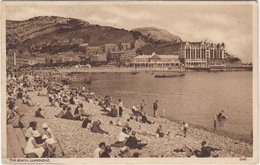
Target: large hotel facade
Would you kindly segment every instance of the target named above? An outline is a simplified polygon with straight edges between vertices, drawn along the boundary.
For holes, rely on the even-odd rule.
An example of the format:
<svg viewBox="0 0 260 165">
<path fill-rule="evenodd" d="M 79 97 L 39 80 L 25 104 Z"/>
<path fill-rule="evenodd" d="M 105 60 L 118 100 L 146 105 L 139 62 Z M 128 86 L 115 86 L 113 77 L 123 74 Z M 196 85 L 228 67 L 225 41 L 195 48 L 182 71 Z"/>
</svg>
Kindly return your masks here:
<svg viewBox="0 0 260 165">
<path fill-rule="evenodd" d="M 188 41 L 182 43 L 181 48 L 179 55 L 179 58 L 181 62 L 186 66 L 184 67 L 208 67 L 212 65 L 223 65 L 225 52 L 225 45 L 223 42 L 222 44 L 218 43 L 219 44 L 208 43 L 204 41 L 198 42 L 188 42 Z"/>
</svg>

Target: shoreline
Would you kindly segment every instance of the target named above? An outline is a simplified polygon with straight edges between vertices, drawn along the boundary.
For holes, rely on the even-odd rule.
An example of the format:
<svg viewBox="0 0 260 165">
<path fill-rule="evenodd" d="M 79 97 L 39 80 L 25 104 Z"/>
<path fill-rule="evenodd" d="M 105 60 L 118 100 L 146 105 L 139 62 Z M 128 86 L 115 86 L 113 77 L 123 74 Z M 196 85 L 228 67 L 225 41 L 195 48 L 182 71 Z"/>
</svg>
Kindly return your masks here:
<svg viewBox="0 0 260 165">
<path fill-rule="evenodd" d="M 247 139 L 247 137 L 244 137 L 248 135 L 238 134 L 240 135 L 237 135 L 242 137 L 236 137 L 229 132 L 224 130 L 216 130 L 213 128 L 209 128 L 202 126 L 190 123 L 189 124 L 189 125 L 195 128 L 202 129 L 209 132 L 219 135 L 224 136 L 231 138 L 235 140 L 239 140 L 250 144 L 253 143 L 253 140 L 249 138 L 250 135 L 249 134 Z M 163 118 L 171 121 L 174 122 L 175 122 L 180 124 L 182 121 L 177 119 L 171 118 L 169 118 L 166 116 Z M 94 72 L 94 74 L 97 74 L 104 73 L 102 72 Z M 113 72 L 104 72 L 105 73 L 113 73 Z M 80 74 L 85 73 L 83 72 L 79 72 L 81 73 L 77 73 Z M 147 115 L 151 116 L 153 115 L 149 114 Z M 187 71 L 190 72 L 194 72 L 192 71 Z M 68 85 L 70 86 L 73 84 Z M 115 73 L 116 73 L 115 71 L 114 74 Z M 213 122 L 212 123 L 213 125 Z"/>
<path fill-rule="evenodd" d="M 67 68 L 55 68 L 56 72 L 65 73 L 120 73 L 124 72 L 128 73 L 137 72 L 186 72 L 184 71 L 191 72 L 251 72 L 253 71 L 253 67 L 225 67 L 214 69 L 216 68 L 208 68 L 210 67 L 204 68 L 195 68 L 197 67 L 192 68 L 186 67 L 188 68 L 181 68 L 173 67 L 175 68 L 161 67 L 156 68 L 138 67 L 77 67 L 79 68 L 74 67 L 71 67 Z M 51 72 L 54 70 L 52 69 L 49 69 L 45 70 L 37 70 L 35 71 Z"/>
<path fill-rule="evenodd" d="M 250 144 L 254 141 L 249 137 L 250 135 L 247 136 L 246 134 L 240 134 L 236 135 L 241 137 L 236 137 L 229 132 L 224 130 L 220 130 L 216 129 L 216 130 L 213 128 L 209 128 L 202 126 L 191 123 L 188 124 L 191 125 L 195 128 L 203 129 L 203 130 L 213 133 L 231 138 L 235 140 L 239 140 Z M 165 119 L 175 122 L 180 123 L 183 121 L 176 119 L 165 116 Z M 95 72 L 92 74 L 101 74 L 101 72 Z M 113 73 L 113 72 L 103 72 L 109 74 Z M 78 74 L 82 74 L 85 72 L 80 72 L 82 73 L 78 73 Z M 193 71 L 187 71 L 190 72 L 195 72 Z M 147 114 L 151 116 L 153 115 L 149 114 Z M 213 122 L 212 120 L 212 124 L 213 126 Z M 114 72 L 114 74 L 115 73 L 117 72 Z M 72 85 L 71 83 L 70 85 Z"/>
</svg>

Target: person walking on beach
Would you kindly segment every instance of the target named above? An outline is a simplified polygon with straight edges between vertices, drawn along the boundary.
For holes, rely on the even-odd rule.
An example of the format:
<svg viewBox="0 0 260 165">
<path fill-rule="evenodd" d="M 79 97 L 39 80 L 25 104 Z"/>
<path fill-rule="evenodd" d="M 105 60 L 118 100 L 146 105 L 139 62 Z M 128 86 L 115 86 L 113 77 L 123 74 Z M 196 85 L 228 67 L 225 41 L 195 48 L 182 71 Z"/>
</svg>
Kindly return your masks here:
<svg viewBox="0 0 260 165">
<path fill-rule="evenodd" d="M 154 117 L 157 117 L 158 105 L 158 101 L 157 99 L 153 105 L 154 115 Z"/>
<path fill-rule="evenodd" d="M 217 126 L 217 116 L 214 116 L 214 128 L 218 127 Z"/>
<path fill-rule="evenodd" d="M 119 99 L 119 117 L 122 117 L 123 111 L 123 103 L 121 99 Z"/>
<path fill-rule="evenodd" d="M 144 112 L 146 105 L 145 100 L 143 100 L 140 105 L 140 108 L 141 112 Z"/>
<path fill-rule="evenodd" d="M 183 129 L 184 135 L 185 138 L 187 136 L 188 128 L 189 126 L 187 125 L 189 124 L 183 121 L 184 127 Z"/>
</svg>

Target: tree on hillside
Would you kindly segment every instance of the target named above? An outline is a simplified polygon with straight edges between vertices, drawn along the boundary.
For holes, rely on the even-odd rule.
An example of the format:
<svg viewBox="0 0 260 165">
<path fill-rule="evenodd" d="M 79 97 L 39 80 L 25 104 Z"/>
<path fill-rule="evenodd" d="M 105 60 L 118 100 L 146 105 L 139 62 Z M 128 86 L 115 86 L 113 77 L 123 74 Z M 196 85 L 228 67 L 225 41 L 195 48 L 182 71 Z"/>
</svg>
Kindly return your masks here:
<svg viewBox="0 0 260 165">
<path fill-rule="evenodd" d="M 242 62 L 240 61 L 242 60 L 236 57 L 229 59 L 229 62 L 234 63 Z"/>
</svg>

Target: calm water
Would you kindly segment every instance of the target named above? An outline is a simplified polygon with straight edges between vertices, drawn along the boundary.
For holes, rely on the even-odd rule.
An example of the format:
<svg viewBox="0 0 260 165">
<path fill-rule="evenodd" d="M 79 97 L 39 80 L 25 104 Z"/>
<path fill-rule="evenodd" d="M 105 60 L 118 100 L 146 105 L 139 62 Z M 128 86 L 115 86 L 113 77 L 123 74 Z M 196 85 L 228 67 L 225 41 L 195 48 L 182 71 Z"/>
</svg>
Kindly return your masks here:
<svg viewBox="0 0 260 165">
<path fill-rule="evenodd" d="M 155 78 L 149 73 L 142 72 L 136 75 L 133 75 L 129 73 L 92 73 L 92 85 L 85 85 L 90 90 L 100 94 L 103 96 L 111 94 L 113 102 L 117 102 L 120 97 L 123 101 L 125 106 L 129 108 L 134 105 L 139 107 L 142 100 L 146 100 L 147 106 L 146 111 L 151 114 L 153 113 L 152 106 L 155 100 L 159 100 L 159 108 L 158 115 L 162 115 L 162 109 L 166 110 L 165 114 L 167 118 L 188 122 L 211 130 L 230 135 L 236 138 L 250 139 L 250 133 L 252 129 L 252 117 L 253 113 L 252 104 L 252 72 L 221 72 L 217 73 L 199 72 L 186 72 L 186 78 Z M 228 119 L 220 124 L 217 129 L 213 129 L 213 124 L 214 116 L 223 109 Z"/>
</svg>

